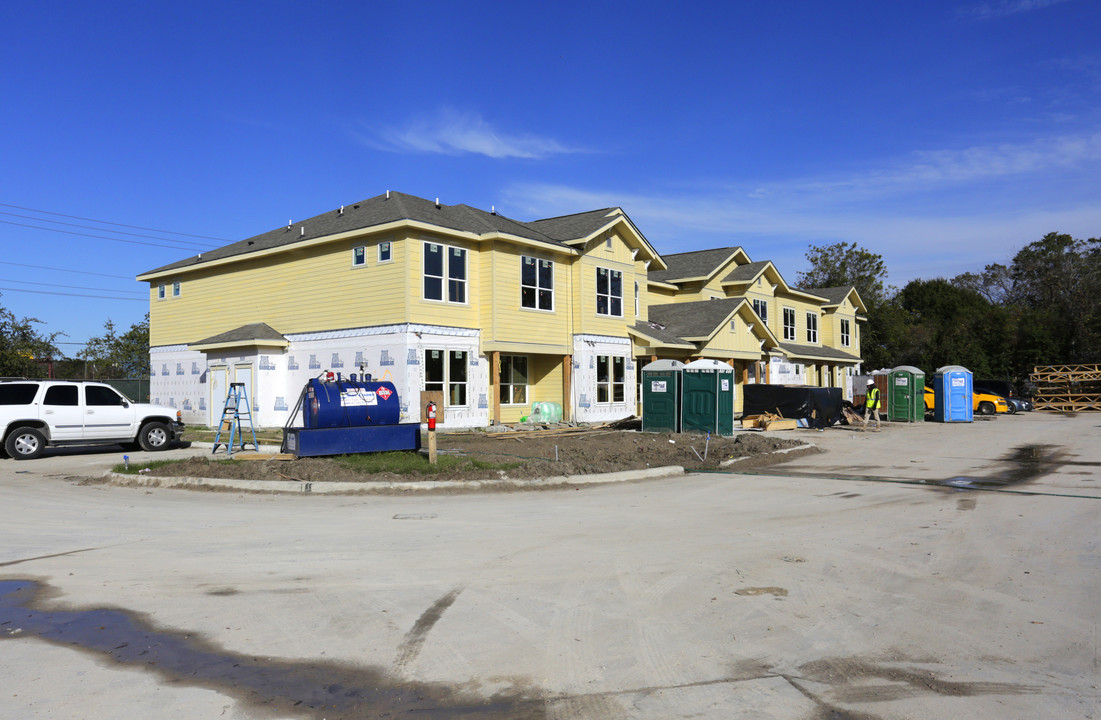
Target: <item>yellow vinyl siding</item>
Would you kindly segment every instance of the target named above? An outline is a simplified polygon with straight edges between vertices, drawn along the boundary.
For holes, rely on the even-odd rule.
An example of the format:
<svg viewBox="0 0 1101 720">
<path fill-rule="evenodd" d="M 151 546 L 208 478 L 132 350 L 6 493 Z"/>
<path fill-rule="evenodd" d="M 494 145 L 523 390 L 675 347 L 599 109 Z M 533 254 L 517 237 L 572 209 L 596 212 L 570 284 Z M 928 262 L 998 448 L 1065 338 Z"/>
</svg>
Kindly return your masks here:
<svg viewBox="0 0 1101 720">
<path fill-rule="evenodd" d="M 527 400 L 525 404 L 510 405 L 502 403 L 500 407 L 501 415 L 500 422 L 509 423 L 520 422 L 521 417 L 529 415 L 533 402 L 554 402 L 564 406 L 563 389 L 563 357 L 559 355 L 548 355 L 517 353 L 502 353 L 527 357 L 529 374 L 527 392 Z M 491 378 L 492 392 L 499 393 L 499 378 Z"/>
<path fill-rule="evenodd" d="M 482 294 L 486 299 L 482 310 L 483 322 L 483 342 L 492 343 L 501 350 L 507 352 L 502 343 L 523 343 L 531 345 L 552 345 L 562 350 L 570 346 L 570 278 L 569 257 L 558 256 L 521 247 L 499 244 L 494 249 L 492 263 L 494 270 L 492 282 L 484 283 L 490 288 Z M 522 307 L 521 300 L 522 257 L 529 257 L 553 262 L 553 311 Z"/>
<path fill-rule="evenodd" d="M 478 301 L 480 289 L 480 270 L 478 246 L 468 242 L 446 237 L 422 234 L 417 237 L 408 239 L 406 243 L 409 260 L 405 267 L 410 301 L 408 317 L 409 322 L 468 328 L 478 328 L 480 312 Z M 442 290 L 443 300 L 428 300 L 424 299 L 423 270 L 425 247 L 428 242 L 443 246 L 445 275 Z M 453 248 L 460 248 L 466 251 L 466 290 L 464 303 L 448 302 L 449 291 L 447 273 L 447 265 Z"/>
<path fill-rule="evenodd" d="M 156 298 L 158 280 L 152 284 L 150 310 L 151 346 L 191 343 L 262 319 L 281 334 L 401 322 L 406 318 L 406 277 L 403 244 L 395 241 L 391 245 L 393 262 L 380 264 L 372 260 L 378 240 L 368 243 L 361 237 L 300 253 L 240 261 L 231 267 L 199 268 L 180 272 L 181 297 Z M 367 267 L 351 267 L 352 247 L 369 244 Z"/>
<path fill-rule="evenodd" d="M 635 279 L 635 264 L 631 251 L 618 235 L 612 234 L 612 250 L 608 250 L 603 239 L 591 243 L 582 257 L 575 261 L 573 274 L 575 318 L 573 324 L 575 333 L 621 336 L 625 335 L 627 325 L 634 325 L 633 290 Z M 622 316 L 597 315 L 597 274 L 598 268 L 622 272 Z M 639 278 L 641 286 L 646 281 L 643 275 Z"/>
</svg>

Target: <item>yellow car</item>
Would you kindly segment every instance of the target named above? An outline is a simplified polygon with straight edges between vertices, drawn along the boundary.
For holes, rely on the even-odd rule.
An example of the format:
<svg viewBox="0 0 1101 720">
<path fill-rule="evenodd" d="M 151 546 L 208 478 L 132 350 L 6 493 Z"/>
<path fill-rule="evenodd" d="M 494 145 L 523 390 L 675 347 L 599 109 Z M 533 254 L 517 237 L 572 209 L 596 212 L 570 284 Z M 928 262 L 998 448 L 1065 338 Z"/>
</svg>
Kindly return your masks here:
<svg viewBox="0 0 1101 720">
<path fill-rule="evenodd" d="M 1001 396 L 980 392 L 973 392 L 973 413 L 983 415 L 993 415 L 997 413 L 1010 412 L 1010 407 L 1006 400 Z M 934 390 L 926 385 L 924 389 L 924 403 L 926 412 L 932 412 L 934 408 Z"/>
</svg>

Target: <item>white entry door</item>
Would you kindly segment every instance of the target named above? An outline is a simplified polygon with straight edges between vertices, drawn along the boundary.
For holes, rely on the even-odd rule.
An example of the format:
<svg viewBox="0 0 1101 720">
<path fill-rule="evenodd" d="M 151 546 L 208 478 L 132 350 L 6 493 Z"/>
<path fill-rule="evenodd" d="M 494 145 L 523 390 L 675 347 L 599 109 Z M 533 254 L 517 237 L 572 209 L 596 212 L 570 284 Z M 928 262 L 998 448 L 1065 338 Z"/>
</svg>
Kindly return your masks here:
<svg viewBox="0 0 1101 720">
<path fill-rule="evenodd" d="M 254 409 L 257 405 L 256 399 L 254 393 L 255 390 L 253 380 L 253 364 L 239 364 L 234 366 L 234 378 L 233 382 L 243 384 L 249 405 L 249 413 L 251 417 L 254 413 Z M 256 424 L 256 419 L 253 415 L 253 423 Z"/>
</svg>

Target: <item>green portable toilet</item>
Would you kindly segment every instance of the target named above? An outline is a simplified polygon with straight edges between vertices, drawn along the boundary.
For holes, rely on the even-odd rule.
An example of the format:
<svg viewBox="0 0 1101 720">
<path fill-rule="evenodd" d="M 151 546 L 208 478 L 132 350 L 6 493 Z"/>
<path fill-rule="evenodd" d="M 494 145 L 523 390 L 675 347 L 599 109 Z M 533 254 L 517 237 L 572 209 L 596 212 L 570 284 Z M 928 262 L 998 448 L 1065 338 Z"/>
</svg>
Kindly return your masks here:
<svg viewBox="0 0 1101 720">
<path fill-rule="evenodd" d="M 647 432 L 680 432 L 681 396 L 681 385 L 684 363 L 676 360 L 666 359 L 653 361 L 641 368 L 642 420 L 642 431 Z"/>
<path fill-rule="evenodd" d="M 734 374 L 732 366 L 717 360 L 709 359 L 700 359 L 685 365 L 683 371 L 681 410 L 681 432 L 710 432 L 728 436 L 733 434 L 734 384 Z"/>
<path fill-rule="evenodd" d="M 913 366 L 899 366 L 889 371 L 888 376 L 889 394 L 888 411 L 888 420 L 904 422 L 924 422 L 924 397 L 925 375 L 923 371 Z"/>
</svg>

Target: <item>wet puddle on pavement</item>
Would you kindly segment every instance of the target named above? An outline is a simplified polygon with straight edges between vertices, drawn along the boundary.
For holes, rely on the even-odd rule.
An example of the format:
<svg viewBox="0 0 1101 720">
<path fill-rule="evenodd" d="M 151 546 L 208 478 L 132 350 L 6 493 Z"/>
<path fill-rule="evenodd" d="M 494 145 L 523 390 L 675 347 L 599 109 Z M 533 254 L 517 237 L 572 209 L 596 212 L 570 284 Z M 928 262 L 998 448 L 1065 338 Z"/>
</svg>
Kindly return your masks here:
<svg viewBox="0 0 1101 720">
<path fill-rule="evenodd" d="M 536 719 L 546 718 L 544 701 L 521 694 L 499 694 L 488 699 L 470 695 L 444 685 L 400 681 L 380 669 L 304 660 L 264 658 L 235 654 L 193 634 L 157 628 L 136 613 L 110 608 L 49 610 L 38 607 L 46 586 L 29 579 L 0 580 L 0 640 L 30 637 L 84 651 L 121 666 L 151 671 L 175 683 L 216 690 L 256 710 L 306 718 L 343 719 L 405 715 L 441 720 L 460 717 L 473 720 Z"/>
<path fill-rule="evenodd" d="M 966 490 L 995 490 L 1030 482 L 1057 470 L 1066 463 L 1060 459 L 1057 446 L 1045 445 L 1025 445 L 1013 449 L 1001 462 L 1007 468 L 981 477 L 958 476 L 943 480 L 926 480 L 928 484 L 938 485 Z"/>
</svg>

